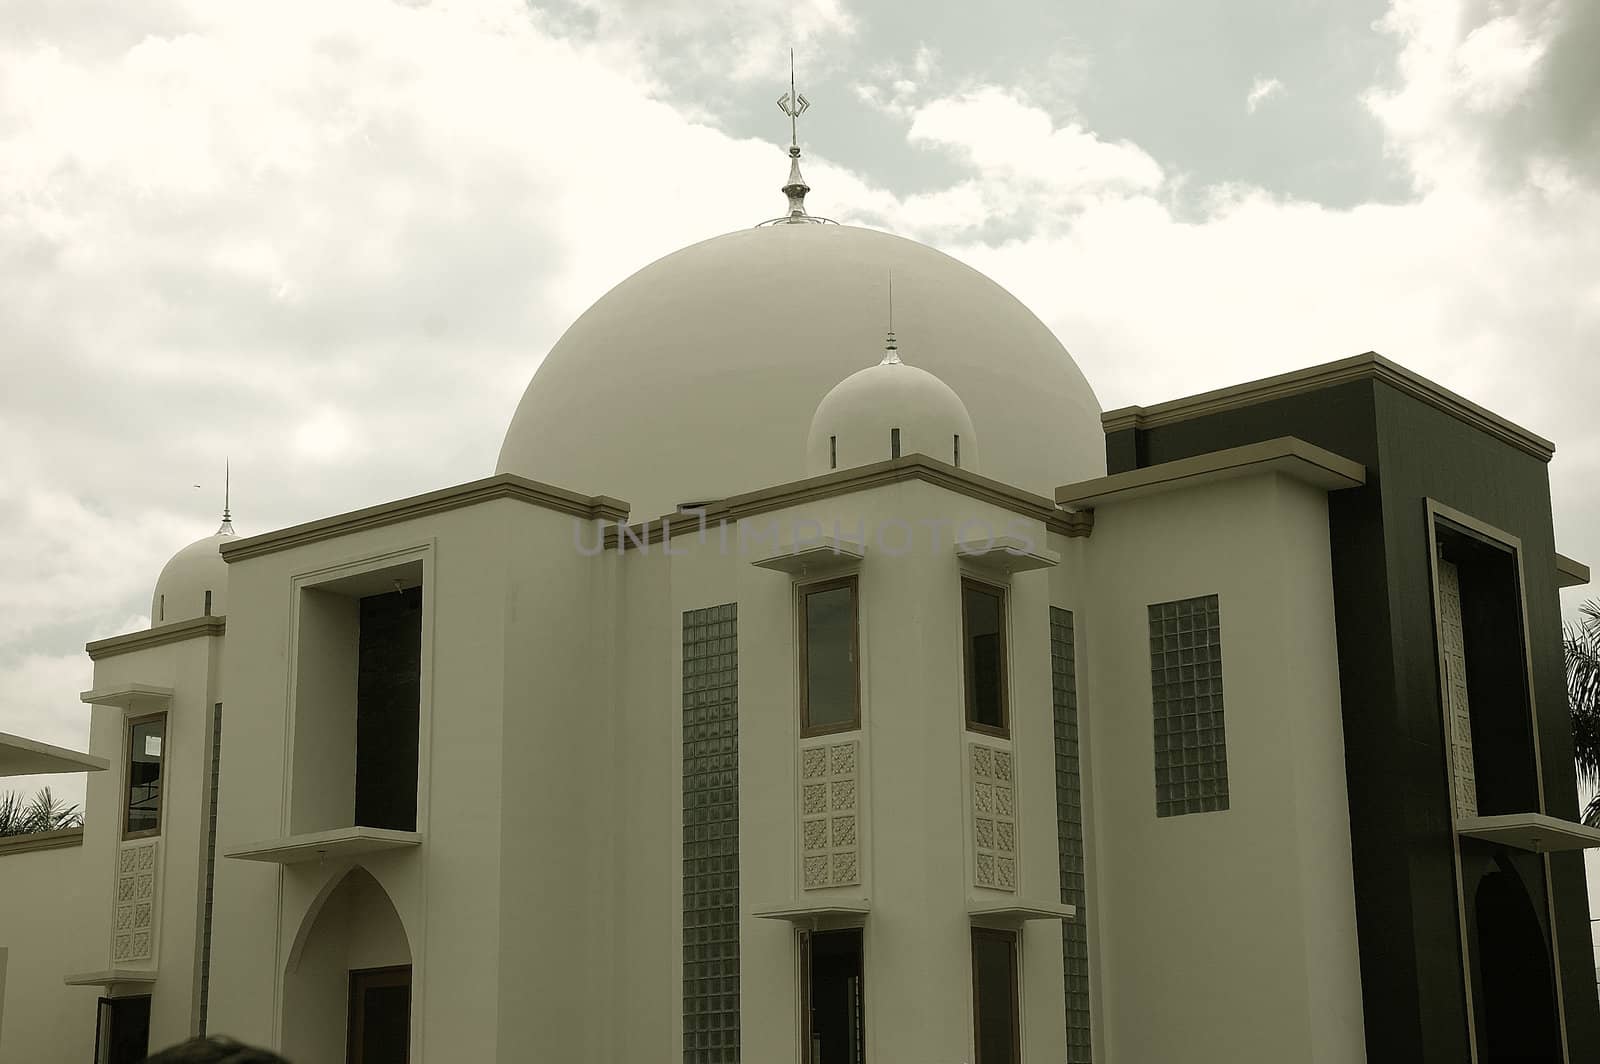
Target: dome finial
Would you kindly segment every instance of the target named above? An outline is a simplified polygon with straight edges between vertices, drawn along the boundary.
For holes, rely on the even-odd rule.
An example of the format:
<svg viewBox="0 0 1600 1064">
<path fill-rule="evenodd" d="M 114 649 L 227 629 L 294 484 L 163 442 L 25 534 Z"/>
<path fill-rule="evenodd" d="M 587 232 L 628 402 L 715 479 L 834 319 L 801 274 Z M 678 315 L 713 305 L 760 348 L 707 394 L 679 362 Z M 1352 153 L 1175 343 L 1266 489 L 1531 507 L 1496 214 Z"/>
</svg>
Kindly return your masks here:
<svg viewBox="0 0 1600 1064">
<path fill-rule="evenodd" d="M 788 220 L 797 222 L 808 219 L 804 207 L 804 199 L 809 189 L 801 174 L 799 163 L 801 152 L 798 145 L 797 128 L 797 118 L 809 108 L 809 101 L 795 90 L 794 53 L 792 47 L 790 51 L 791 83 L 790 91 L 777 101 L 780 108 L 791 120 L 790 171 L 788 181 L 782 189 L 789 201 Z"/>
<path fill-rule="evenodd" d="M 224 505 L 221 524 L 218 529 L 218 534 L 235 534 L 231 522 L 230 498 L 231 492 L 231 460 L 225 457 L 225 482 Z"/>
<path fill-rule="evenodd" d="M 897 365 L 903 363 L 898 354 L 898 346 L 894 331 L 893 316 L 893 300 L 892 271 L 887 271 L 887 277 L 888 327 L 885 340 L 885 354 L 879 365 Z"/>
</svg>

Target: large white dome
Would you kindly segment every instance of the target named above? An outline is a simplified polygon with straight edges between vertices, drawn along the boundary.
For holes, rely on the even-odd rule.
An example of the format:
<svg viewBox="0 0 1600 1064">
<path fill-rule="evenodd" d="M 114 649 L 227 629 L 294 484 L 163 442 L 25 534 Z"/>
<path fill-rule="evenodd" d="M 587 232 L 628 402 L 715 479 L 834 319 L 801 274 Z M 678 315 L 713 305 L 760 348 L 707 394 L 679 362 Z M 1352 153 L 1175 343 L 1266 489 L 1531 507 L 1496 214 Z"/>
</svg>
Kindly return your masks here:
<svg viewBox="0 0 1600 1064">
<path fill-rule="evenodd" d="M 635 521 L 668 513 L 683 504 L 717 499 L 806 476 L 804 441 L 818 403 L 841 379 L 861 367 L 861 355 L 883 334 L 892 275 L 895 331 L 916 363 L 948 384 L 964 400 L 983 443 L 984 475 L 1048 496 L 1056 486 L 1105 474 L 1100 407 L 1086 379 L 1061 344 L 1034 314 L 991 280 L 947 255 L 903 238 L 851 226 L 800 224 L 749 229 L 719 236 L 666 256 L 618 284 L 575 322 L 539 366 L 507 430 L 496 468 L 589 494 L 607 494 L 628 501 Z"/>
</svg>

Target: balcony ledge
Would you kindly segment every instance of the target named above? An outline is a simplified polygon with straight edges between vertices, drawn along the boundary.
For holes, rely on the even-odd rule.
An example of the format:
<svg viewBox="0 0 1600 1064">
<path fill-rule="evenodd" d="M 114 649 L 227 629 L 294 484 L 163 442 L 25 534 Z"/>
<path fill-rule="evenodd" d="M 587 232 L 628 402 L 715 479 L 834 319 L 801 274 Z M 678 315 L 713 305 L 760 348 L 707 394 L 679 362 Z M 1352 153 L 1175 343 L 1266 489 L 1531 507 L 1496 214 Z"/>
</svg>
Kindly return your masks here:
<svg viewBox="0 0 1600 1064">
<path fill-rule="evenodd" d="M 1545 853 L 1600 848 L 1600 830 L 1538 813 L 1516 813 L 1460 819 L 1457 823 L 1458 834 L 1537 853 Z"/>
<path fill-rule="evenodd" d="M 227 858 L 281 864 L 302 863 L 330 858 L 339 859 L 371 853 L 420 846 L 422 838 L 419 832 L 358 826 L 278 838 L 235 848 L 226 852 Z"/>
</svg>

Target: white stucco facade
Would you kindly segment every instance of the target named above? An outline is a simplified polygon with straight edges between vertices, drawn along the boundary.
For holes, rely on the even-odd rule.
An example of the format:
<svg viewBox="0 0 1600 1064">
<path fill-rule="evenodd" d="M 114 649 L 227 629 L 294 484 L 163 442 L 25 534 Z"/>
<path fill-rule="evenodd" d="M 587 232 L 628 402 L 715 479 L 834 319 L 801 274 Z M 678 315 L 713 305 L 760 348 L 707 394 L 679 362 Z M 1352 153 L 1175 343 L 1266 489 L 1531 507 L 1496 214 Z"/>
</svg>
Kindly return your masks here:
<svg viewBox="0 0 1600 1064">
<path fill-rule="evenodd" d="M 975 930 L 1013 935 L 1015 1061 L 1358 1062 L 1367 1059 L 1328 498 L 1365 483 L 1361 464 L 1287 438 L 1108 477 L 1099 408 L 1082 375 L 1042 324 L 993 283 L 933 250 L 863 229 L 797 224 L 720 237 L 645 268 L 582 316 L 541 367 L 511 424 L 494 477 L 249 538 L 218 535 L 184 550 L 159 580 L 153 629 L 96 642 L 91 749 L 111 766 L 91 777 L 80 845 L 0 855 L 0 894 L 51 903 L 0 907 L 0 1064 L 80 1064 L 93 1049 L 96 998 L 148 997 L 151 1049 L 209 1030 L 275 1049 L 297 1064 L 340 1064 L 351 1052 L 358 975 L 404 972 L 409 1060 L 591 1063 L 807 1062 L 810 934 L 860 929 L 859 981 L 850 985 L 865 1061 L 966 1064 L 982 1056 Z M 805 597 L 823 585 L 851 588 L 851 715 L 822 729 L 809 726 Z M 130 721 L 165 713 L 159 829 L 127 830 Z M 1000 603 L 996 675 L 979 681 L 969 593 Z M 874 366 L 882 322 L 877 287 L 891 269 L 905 365 Z M 1163 644 L 1158 611 L 1183 603 L 1211 621 Z M 376 687 L 394 681 L 410 693 L 404 718 L 373 717 Z M 380 646 L 372 631 L 402 614 L 417 635 Z M 1000 691 L 1000 720 L 978 719 L 979 683 Z M 1162 714 L 1215 715 L 1190 734 Z M 371 780 L 399 769 L 398 799 Z"/>
</svg>

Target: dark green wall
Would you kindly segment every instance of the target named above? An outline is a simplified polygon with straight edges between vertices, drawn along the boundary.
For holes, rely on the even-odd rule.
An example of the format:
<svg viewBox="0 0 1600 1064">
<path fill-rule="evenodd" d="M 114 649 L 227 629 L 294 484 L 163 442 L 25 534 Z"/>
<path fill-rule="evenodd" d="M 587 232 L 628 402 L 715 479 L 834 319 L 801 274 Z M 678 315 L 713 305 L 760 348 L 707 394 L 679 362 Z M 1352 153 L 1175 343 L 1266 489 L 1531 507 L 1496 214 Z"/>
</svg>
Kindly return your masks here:
<svg viewBox="0 0 1600 1064">
<path fill-rule="evenodd" d="M 1576 820 L 1576 793 L 1567 715 L 1548 478 L 1545 463 L 1375 379 L 1365 379 L 1146 430 L 1124 430 L 1107 434 L 1108 472 L 1114 473 L 1281 436 L 1295 436 L 1366 465 L 1367 485 L 1329 494 L 1329 510 L 1359 939 L 1369 1059 L 1374 1064 L 1467 1060 L 1466 1007 L 1460 978 L 1460 943 L 1432 606 L 1425 498 L 1433 498 L 1521 539 L 1547 812 Z M 1557 927 L 1572 1061 L 1600 1059 L 1600 1012 L 1596 1008 L 1582 857 L 1567 853 L 1553 858 Z"/>
</svg>

